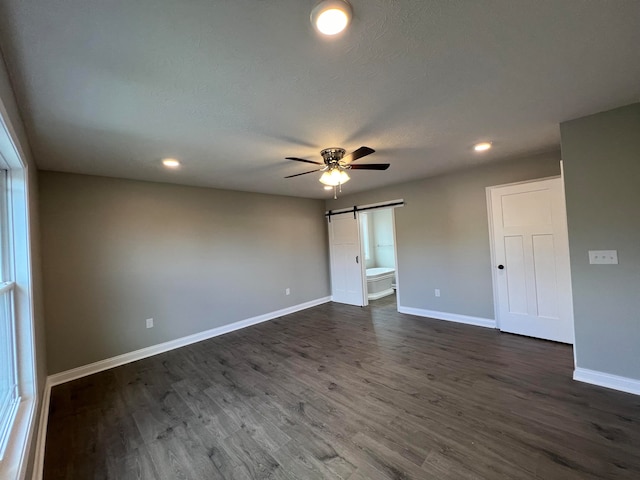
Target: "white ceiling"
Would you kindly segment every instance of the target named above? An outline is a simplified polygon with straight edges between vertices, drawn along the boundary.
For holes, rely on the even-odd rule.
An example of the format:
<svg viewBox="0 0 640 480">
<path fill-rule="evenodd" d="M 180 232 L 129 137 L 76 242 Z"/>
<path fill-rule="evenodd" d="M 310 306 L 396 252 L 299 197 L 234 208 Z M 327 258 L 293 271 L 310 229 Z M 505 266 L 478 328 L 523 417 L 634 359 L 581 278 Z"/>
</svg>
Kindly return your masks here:
<svg viewBox="0 0 640 480">
<path fill-rule="evenodd" d="M 559 148 L 559 122 L 640 100 L 640 0 L 402 0 L 352 0 L 355 18 L 349 30 L 337 39 L 320 38 L 311 27 L 308 16 L 316 0 L 3 0 L 0 4 L 1 44 L 18 96 L 38 166 L 43 169 L 318 198 L 327 198 L 315 174 L 284 180 L 284 176 L 309 170 L 308 165 L 284 160 L 287 155 L 320 160 L 319 149 L 338 145 L 350 151 L 364 144 L 378 150 L 365 161 L 392 163 L 386 172 L 356 171 L 343 191 L 349 193 L 474 165 Z M 160 167 L 161 157 L 178 157 L 185 165 L 177 172 Z M 495 149 L 479 156 L 470 147 L 478 140 L 493 140 Z"/>
</svg>

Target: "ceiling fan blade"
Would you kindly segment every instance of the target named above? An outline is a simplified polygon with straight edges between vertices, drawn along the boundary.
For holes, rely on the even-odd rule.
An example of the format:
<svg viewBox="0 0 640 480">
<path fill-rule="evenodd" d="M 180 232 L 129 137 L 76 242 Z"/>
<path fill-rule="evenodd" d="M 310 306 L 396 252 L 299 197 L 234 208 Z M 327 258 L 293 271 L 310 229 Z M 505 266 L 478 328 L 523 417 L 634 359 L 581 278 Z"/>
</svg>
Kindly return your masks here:
<svg viewBox="0 0 640 480">
<path fill-rule="evenodd" d="M 342 160 L 348 163 L 353 162 L 359 159 L 371 154 L 375 152 L 375 150 L 369 147 L 363 146 L 351 153 L 344 156 Z"/>
<path fill-rule="evenodd" d="M 296 161 L 308 163 L 320 165 L 324 165 L 324 163 L 309 160 L 295 157 L 286 157 L 287 160 L 291 160 Z"/>
<path fill-rule="evenodd" d="M 388 164 L 360 164 L 352 165 L 354 164 L 349 165 L 350 169 L 376 170 L 385 170 L 389 168 L 390 164 L 386 163 Z"/>
<path fill-rule="evenodd" d="M 288 176 L 284 177 L 285 178 L 291 178 L 316 172 L 323 170 L 324 169 L 318 169 L 314 170 L 301 173 Z"/>
</svg>

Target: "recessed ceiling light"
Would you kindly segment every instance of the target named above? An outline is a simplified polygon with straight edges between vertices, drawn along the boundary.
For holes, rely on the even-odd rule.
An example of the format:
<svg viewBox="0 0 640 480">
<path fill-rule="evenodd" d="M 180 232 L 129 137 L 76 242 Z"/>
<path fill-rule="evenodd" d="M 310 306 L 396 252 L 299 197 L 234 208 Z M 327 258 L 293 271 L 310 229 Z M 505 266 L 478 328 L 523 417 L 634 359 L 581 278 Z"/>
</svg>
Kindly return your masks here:
<svg viewBox="0 0 640 480">
<path fill-rule="evenodd" d="M 176 159 L 170 158 L 166 158 L 162 160 L 162 164 L 166 167 L 171 168 L 177 168 L 180 166 L 180 162 Z"/>
<path fill-rule="evenodd" d="M 335 35 L 343 31 L 348 25 L 352 17 L 352 6 L 345 0 L 321 0 L 313 9 L 311 13 L 311 23 L 319 32 L 325 35 Z"/>
<path fill-rule="evenodd" d="M 475 151 L 480 152 L 489 150 L 492 146 L 493 145 L 489 142 L 483 142 L 475 145 L 474 148 Z"/>
</svg>

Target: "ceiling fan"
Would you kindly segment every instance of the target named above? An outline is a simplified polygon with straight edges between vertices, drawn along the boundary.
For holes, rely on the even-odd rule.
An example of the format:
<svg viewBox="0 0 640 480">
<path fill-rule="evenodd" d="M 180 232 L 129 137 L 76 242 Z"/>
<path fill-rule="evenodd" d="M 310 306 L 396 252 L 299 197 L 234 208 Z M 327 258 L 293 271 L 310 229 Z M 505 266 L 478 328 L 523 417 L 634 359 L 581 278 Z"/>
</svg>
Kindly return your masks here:
<svg viewBox="0 0 640 480">
<path fill-rule="evenodd" d="M 323 166 L 321 168 L 285 177 L 286 178 L 291 178 L 316 172 L 322 171 L 323 173 L 319 180 L 323 184 L 330 187 L 334 187 L 334 198 L 336 198 L 336 188 L 350 180 L 347 170 L 385 170 L 389 168 L 390 164 L 352 164 L 356 161 L 375 152 L 372 148 L 362 146 L 351 153 L 346 155 L 345 149 L 336 147 L 323 149 L 320 153 L 323 159 L 324 163 L 295 157 L 286 157 L 286 159 L 301 162 L 314 164 Z"/>
</svg>

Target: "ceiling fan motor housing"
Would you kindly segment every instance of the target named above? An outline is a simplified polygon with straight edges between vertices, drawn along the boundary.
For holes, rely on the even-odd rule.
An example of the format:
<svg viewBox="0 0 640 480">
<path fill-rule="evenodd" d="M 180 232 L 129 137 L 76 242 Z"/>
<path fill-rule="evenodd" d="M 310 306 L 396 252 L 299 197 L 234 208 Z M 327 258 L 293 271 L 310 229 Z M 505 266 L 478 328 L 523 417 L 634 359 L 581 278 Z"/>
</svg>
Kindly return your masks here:
<svg viewBox="0 0 640 480">
<path fill-rule="evenodd" d="M 335 148 L 328 148 L 321 151 L 321 155 L 326 165 L 329 166 L 336 164 L 343 158 L 346 152 L 344 148 L 333 147 Z"/>
</svg>

